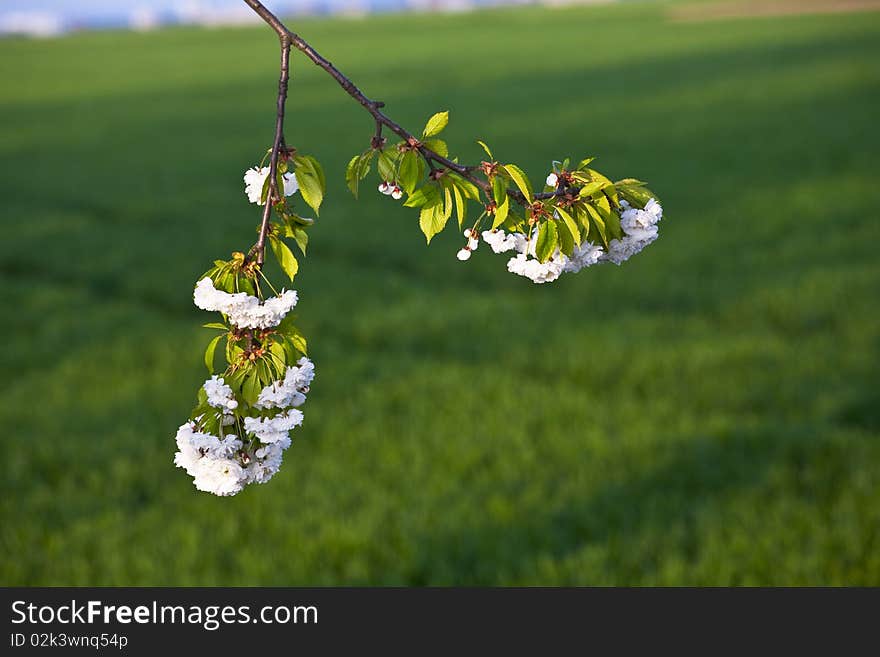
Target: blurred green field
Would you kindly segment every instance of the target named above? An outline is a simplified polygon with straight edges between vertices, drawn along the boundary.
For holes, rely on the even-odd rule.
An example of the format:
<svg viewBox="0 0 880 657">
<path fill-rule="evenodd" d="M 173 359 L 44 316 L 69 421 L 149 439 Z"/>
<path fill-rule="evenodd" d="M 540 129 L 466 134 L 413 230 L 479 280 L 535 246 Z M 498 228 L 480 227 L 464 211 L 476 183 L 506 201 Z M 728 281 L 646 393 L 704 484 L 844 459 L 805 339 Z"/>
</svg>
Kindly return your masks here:
<svg viewBox="0 0 880 657">
<path fill-rule="evenodd" d="M 277 53 L 275 38 L 264 28 L 82 34 L 60 40 L 0 42 L 0 275 L 3 315 L 0 510 L 0 585 L 489 585 L 880 584 L 880 240 L 878 171 L 880 86 L 880 13 L 689 23 L 668 22 L 661 4 L 592 8 L 530 8 L 457 15 L 299 21 L 292 26 L 413 130 L 436 110 L 452 109 L 448 141 L 465 160 L 478 159 L 477 137 L 540 178 L 553 158 L 594 154 L 609 176 L 647 179 L 665 202 L 660 241 L 621 268 L 603 265 L 540 287 L 505 272 L 505 258 L 481 250 L 464 265 L 454 258 L 463 240 L 450 229 L 425 248 L 415 213 L 374 192 L 355 202 L 343 185 L 344 163 L 370 139 L 370 118 L 316 67 L 295 56 L 287 142 L 320 157 L 329 175 L 329 192 L 298 279 L 300 318 L 319 372 L 284 468 L 272 482 L 225 500 L 196 492 L 186 474 L 172 465 L 175 429 L 188 415 L 205 374 L 201 356 L 210 317 L 192 307 L 191 286 L 213 259 L 250 244 L 258 214 L 242 194 L 241 175 L 271 140 Z"/>
</svg>

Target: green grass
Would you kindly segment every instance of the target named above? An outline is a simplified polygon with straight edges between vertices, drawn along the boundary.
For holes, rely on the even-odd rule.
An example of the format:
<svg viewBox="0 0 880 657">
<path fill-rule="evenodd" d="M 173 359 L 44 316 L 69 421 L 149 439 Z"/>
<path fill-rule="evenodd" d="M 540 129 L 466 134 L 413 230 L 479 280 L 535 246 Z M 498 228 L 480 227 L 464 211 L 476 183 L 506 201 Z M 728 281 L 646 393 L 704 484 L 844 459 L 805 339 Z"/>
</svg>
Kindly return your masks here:
<svg viewBox="0 0 880 657">
<path fill-rule="evenodd" d="M 205 372 L 200 358 L 209 317 L 192 307 L 190 286 L 211 261 L 250 244 L 258 214 L 242 195 L 241 175 L 271 138 L 277 51 L 273 36 L 263 28 L 84 34 L 59 41 L 0 41 L 0 279 L 3 313 L 0 508 L 0 585 L 658 584 L 880 584 L 880 281 L 877 165 L 880 94 L 880 13 L 685 24 L 668 23 L 658 4 L 598 8 L 522 9 L 451 16 L 398 16 L 356 21 L 300 21 L 298 30 L 403 123 L 417 130 L 434 110 L 452 109 L 448 140 L 464 160 L 478 159 L 477 137 L 539 177 L 554 157 L 598 154 L 603 172 L 646 179 L 665 201 L 661 240 L 623 267 L 601 266 L 541 287 L 505 272 L 505 259 L 483 251 L 463 265 L 453 257 L 463 240 L 451 230 L 425 248 L 415 214 L 370 190 L 356 203 L 344 188 L 343 166 L 372 134 L 370 119 L 320 71 L 296 56 L 287 141 L 319 156 L 330 174 L 329 193 L 298 280 L 300 317 L 319 371 L 305 418 L 278 477 L 228 500 L 199 493 L 172 461 L 175 428 L 187 417 Z"/>
</svg>

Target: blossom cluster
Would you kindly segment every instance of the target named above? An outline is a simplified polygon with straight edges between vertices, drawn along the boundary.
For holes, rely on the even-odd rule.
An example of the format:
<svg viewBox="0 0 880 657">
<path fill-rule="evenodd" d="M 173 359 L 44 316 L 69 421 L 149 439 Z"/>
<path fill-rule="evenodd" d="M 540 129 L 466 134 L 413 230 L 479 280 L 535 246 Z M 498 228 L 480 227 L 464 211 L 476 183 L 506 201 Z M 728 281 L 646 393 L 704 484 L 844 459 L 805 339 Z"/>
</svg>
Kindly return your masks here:
<svg viewBox="0 0 880 657">
<path fill-rule="evenodd" d="M 385 195 L 390 196 L 395 200 L 400 200 L 403 195 L 402 189 L 396 184 L 384 180 L 378 187 L 379 192 Z"/>
<path fill-rule="evenodd" d="M 194 304 L 202 310 L 222 312 L 226 316 L 231 324 L 239 328 L 256 328 L 265 329 L 277 326 L 297 303 L 298 297 L 296 290 L 283 291 L 280 295 L 263 301 L 244 292 L 230 293 L 216 289 L 211 278 L 206 277 L 197 282 L 194 292 Z"/>
<path fill-rule="evenodd" d="M 176 434 L 177 451 L 174 456 L 174 463 L 192 476 L 195 487 L 199 490 L 222 496 L 234 495 L 251 483 L 266 483 L 277 473 L 281 465 L 284 451 L 291 445 L 290 432 L 302 424 L 304 415 L 299 408 L 305 401 L 314 373 L 314 363 L 304 356 L 293 366 L 287 368 L 284 378 L 265 387 L 260 393 L 260 402 L 249 411 L 236 400 L 232 390 L 221 377 L 213 376 L 204 383 L 203 387 L 209 406 L 218 409 L 221 418 L 219 436 L 200 430 L 201 416 L 180 426 Z M 244 415 L 245 411 L 259 415 Z"/>
<path fill-rule="evenodd" d="M 512 252 L 517 253 L 507 263 L 508 271 L 528 278 L 537 284 L 555 281 L 562 273 L 572 273 L 601 262 L 612 262 L 619 265 L 657 239 L 659 229 L 657 224 L 662 218 L 662 206 L 652 197 L 643 209 L 633 207 L 624 200 L 620 201 L 620 222 L 623 235 L 622 239 L 611 239 L 607 249 L 585 240 L 581 245 L 575 247 L 571 256 L 564 255 L 558 248 L 544 263 L 536 257 L 537 229 L 528 237 L 521 233 L 508 233 L 501 229 L 483 231 L 481 237 L 495 254 Z M 464 233 L 468 243 L 456 256 L 461 260 L 466 260 L 477 247 L 474 232 L 469 229 Z"/>
</svg>

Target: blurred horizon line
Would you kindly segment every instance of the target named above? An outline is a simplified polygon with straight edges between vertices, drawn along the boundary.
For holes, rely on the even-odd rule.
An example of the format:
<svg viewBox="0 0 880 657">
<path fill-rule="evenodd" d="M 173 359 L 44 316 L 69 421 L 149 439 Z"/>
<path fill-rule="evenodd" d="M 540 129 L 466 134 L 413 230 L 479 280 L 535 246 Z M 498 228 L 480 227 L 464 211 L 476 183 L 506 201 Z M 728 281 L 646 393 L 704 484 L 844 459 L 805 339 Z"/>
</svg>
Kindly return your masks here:
<svg viewBox="0 0 880 657">
<path fill-rule="evenodd" d="M 0 11 L 0 37 L 20 36 L 36 38 L 50 38 L 84 30 L 124 29 L 147 31 L 175 25 L 190 25 L 215 27 L 258 24 L 262 20 L 240 0 L 187 0 L 181 3 L 170 0 L 72 0 L 68 3 L 57 0 L 9 0 Z M 476 9 L 507 6 L 540 5 L 551 6 L 611 4 L 621 0 L 279 0 L 265 3 L 275 14 L 287 17 L 324 16 L 357 17 L 385 13 L 426 12 L 450 13 L 471 11 Z"/>
</svg>

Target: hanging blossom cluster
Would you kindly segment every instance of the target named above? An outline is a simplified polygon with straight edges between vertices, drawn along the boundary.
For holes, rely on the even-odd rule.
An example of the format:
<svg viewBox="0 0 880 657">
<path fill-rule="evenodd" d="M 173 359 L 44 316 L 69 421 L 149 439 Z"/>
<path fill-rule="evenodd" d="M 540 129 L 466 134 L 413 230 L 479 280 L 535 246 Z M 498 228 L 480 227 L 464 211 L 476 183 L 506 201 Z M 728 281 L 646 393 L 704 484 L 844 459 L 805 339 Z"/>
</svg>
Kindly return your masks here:
<svg viewBox="0 0 880 657">
<path fill-rule="evenodd" d="M 296 290 L 274 291 L 258 262 L 242 253 L 234 253 L 230 261 L 219 261 L 194 285 L 193 300 L 198 309 L 220 313 L 222 320 L 205 326 L 222 331 L 210 343 L 205 355 L 206 366 L 213 372 L 199 390 L 198 403 L 191 416 L 177 431 L 174 463 L 189 474 L 198 490 L 221 496 L 235 495 L 250 483 L 266 483 L 278 472 L 286 449 L 291 446 L 291 433 L 303 423 L 302 409 L 315 374 L 314 363 L 305 355 L 306 341 L 292 322 L 291 312 L 299 300 Z M 281 237 L 304 229 L 312 221 L 298 218 L 284 199 L 276 199 L 276 209 L 284 222 L 275 224 L 269 240 L 274 252 L 283 256 L 282 269 L 289 274 L 295 258 L 285 252 Z M 255 167 L 244 173 L 245 193 L 251 202 L 259 203 L 268 196 L 268 167 Z M 293 195 L 299 188 L 294 172 L 279 172 L 279 186 L 283 184 L 285 197 Z M 227 366 L 222 375 L 213 374 L 215 353 L 223 340 Z M 275 295 L 265 296 L 264 287 L 271 289 Z"/>
<path fill-rule="evenodd" d="M 564 273 L 574 273 L 598 263 L 611 262 L 619 265 L 642 250 L 657 239 L 659 228 L 657 224 L 662 218 L 662 206 L 652 197 L 643 209 L 633 207 L 625 200 L 620 200 L 620 224 L 623 235 L 620 239 L 611 239 L 606 250 L 603 246 L 586 241 L 574 247 L 570 255 L 563 254 L 558 247 L 544 263 L 536 257 L 538 229 L 534 229 L 528 239 L 523 233 L 507 233 L 503 229 L 485 230 L 481 236 L 484 242 L 497 254 L 513 251 L 517 254 L 510 258 L 507 264 L 508 271 L 528 278 L 538 284 L 555 281 Z M 466 229 L 464 235 L 468 242 L 457 254 L 458 259 L 467 260 L 480 243 L 474 230 Z"/>
<path fill-rule="evenodd" d="M 174 456 L 174 463 L 192 476 L 195 487 L 199 490 L 222 496 L 234 495 L 251 483 L 266 483 L 277 473 L 281 465 L 284 451 L 291 445 L 290 432 L 303 423 L 303 413 L 299 408 L 306 400 L 306 394 L 314 377 L 314 364 L 303 356 L 295 366 L 288 367 L 283 379 L 263 388 L 254 407 L 261 411 L 273 410 L 272 415 L 244 416 L 236 412 L 240 405 L 231 388 L 222 377 L 213 376 L 204 383 L 203 388 L 207 404 L 216 411 L 220 419 L 218 435 L 198 430 L 204 414 L 180 426 L 176 436 L 178 450 Z"/>
</svg>

